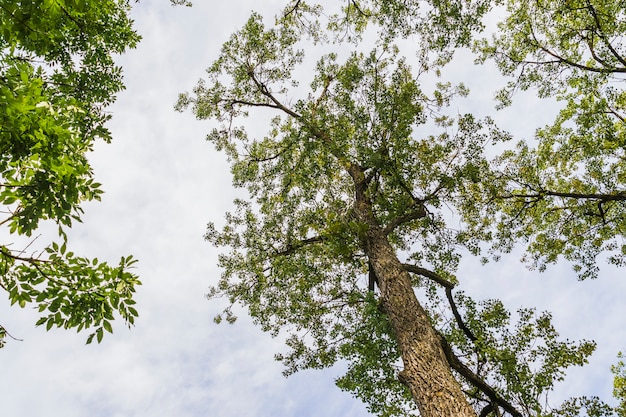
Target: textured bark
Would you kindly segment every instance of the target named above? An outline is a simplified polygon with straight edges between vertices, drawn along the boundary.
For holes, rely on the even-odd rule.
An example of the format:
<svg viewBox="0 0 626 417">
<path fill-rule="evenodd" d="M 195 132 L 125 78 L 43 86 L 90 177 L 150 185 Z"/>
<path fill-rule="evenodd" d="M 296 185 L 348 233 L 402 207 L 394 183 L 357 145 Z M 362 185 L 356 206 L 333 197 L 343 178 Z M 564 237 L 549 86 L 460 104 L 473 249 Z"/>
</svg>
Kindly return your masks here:
<svg viewBox="0 0 626 417">
<path fill-rule="evenodd" d="M 361 168 L 352 165 L 348 170 L 354 181 L 356 190 L 355 213 L 359 221 L 367 225 L 367 229 L 362 238 L 364 248 L 378 281 L 383 305 L 395 332 L 404 367 L 399 376 L 400 381 L 408 387 L 418 407 L 422 417 L 476 417 L 476 413 L 467 401 L 452 373 L 443 349 L 440 337 L 432 326 L 428 315 L 417 299 L 411 283 L 410 275 L 403 267 L 388 239 L 384 230 L 373 215 L 372 205 L 366 194 L 367 183 Z"/>
</svg>

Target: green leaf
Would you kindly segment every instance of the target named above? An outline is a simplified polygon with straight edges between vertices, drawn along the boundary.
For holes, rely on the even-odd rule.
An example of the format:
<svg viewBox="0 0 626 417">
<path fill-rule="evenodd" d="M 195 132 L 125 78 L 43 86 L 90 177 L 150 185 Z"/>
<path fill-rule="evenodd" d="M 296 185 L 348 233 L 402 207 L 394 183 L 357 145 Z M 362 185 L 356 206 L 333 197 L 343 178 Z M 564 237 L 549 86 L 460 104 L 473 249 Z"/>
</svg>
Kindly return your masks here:
<svg viewBox="0 0 626 417">
<path fill-rule="evenodd" d="M 113 333 L 112 327 L 110 323 L 110 322 L 105 320 L 105 321 L 102 322 L 104 329 L 110 333 Z"/>
</svg>

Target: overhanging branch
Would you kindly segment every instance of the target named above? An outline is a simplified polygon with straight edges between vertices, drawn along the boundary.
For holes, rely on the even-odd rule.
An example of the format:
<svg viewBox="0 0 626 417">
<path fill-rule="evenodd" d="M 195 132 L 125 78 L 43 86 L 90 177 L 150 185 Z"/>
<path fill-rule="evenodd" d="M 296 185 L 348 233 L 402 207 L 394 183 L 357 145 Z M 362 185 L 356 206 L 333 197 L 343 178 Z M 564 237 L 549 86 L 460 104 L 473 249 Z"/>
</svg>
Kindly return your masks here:
<svg viewBox="0 0 626 417">
<path fill-rule="evenodd" d="M 32 264 L 36 266 L 41 263 L 50 263 L 51 261 L 43 259 L 36 258 L 30 257 L 24 257 L 17 255 L 12 254 L 11 252 L 4 247 L 0 247 L 0 254 L 8 258 L 15 259 L 13 260 L 25 262 Z"/>
</svg>

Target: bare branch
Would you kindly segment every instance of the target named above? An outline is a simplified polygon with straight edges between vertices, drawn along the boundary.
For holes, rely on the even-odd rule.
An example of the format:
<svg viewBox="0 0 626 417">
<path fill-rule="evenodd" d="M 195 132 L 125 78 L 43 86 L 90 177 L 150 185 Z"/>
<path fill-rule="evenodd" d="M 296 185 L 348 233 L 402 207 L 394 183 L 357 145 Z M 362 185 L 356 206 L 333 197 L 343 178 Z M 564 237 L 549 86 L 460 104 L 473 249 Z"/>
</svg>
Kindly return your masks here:
<svg viewBox="0 0 626 417">
<path fill-rule="evenodd" d="M 8 336 L 12 339 L 16 341 L 23 341 L 23 339 L 20 339 L 15 337 L 8 332 L 4 326 L 0 325 L 0 329 L 4 334 Z"/>
</svg>

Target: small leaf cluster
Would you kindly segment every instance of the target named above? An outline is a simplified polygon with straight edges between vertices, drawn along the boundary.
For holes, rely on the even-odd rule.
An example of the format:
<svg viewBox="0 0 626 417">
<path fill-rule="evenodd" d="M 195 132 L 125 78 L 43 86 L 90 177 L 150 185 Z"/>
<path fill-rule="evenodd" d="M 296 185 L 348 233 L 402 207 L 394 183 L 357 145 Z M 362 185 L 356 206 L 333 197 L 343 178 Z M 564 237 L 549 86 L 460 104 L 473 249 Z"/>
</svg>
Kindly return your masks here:
<svg viewBox="0 0 626 417">
<path fill-rule="evenodd" d="M 624 355 L 620 352 L 618 355 L 619 361 L 617 364 L 611 367 L 611 370 L 614 375 L 614 387 L 613 394 L 615 398 L 620 402 L 616 410 L 619 416 L 626 416 L 626 362 L 624 362 Z"/>
<path fill-rule="evenodd" d="M 46 250 L 47 257 L 45 261 L 32 259 L 26 262 L 14 259 L 7 249 L 3 248 L 2 255 L 3 269 L 2 286 L 7 292 L 11 303 L 24 307 L 29 304 L 35 304 L 40 313 L 46 313 L 35 324 L 45 326 L 47 331 L 54 327 L 80 330 L 95 327 L 95 331 L 87 338 L 87 343 L 91 343 L 95 335 L 99 343 L 102 339 L 104 330 L 111 332 L 115 311 L 130 327 L 138 315 L 137 311 L 133 306 L 136 302 L 132 299 L 136 286 L 141 283 L 131 271 L 136 261 L 132 256 L 122 258 L 117 266 L 112 266 L 105 262 L 76 256 L 73 252 L 67 251 L 65 242 L 61 246 L 54 242 Z"/>
</svg>

